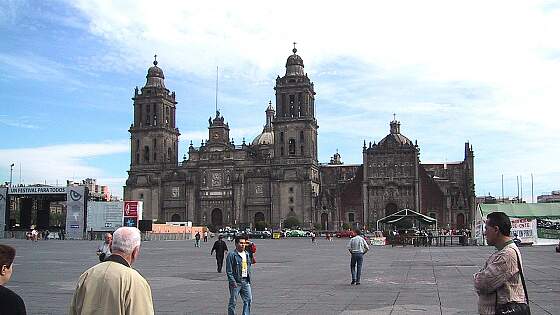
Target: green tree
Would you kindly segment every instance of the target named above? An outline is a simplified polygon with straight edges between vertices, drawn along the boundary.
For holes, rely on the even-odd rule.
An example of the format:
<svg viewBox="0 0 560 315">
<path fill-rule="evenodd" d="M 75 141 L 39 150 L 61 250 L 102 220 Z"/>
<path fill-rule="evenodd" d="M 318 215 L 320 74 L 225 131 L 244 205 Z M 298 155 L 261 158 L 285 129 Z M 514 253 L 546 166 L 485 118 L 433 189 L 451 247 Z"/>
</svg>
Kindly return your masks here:
<svg viewBox="0 0 560 315">
<path fill-rule="evenodd" d="M 288 229 L 295 228 L 293 227 L 298 227 L 300 224 L 299 220 L 295 217 L 288 217 L 284 222 L 284 227 Z"/>
<path fill-rule="evenodd" d="M 345 230 L 349 230 L 351 227 L 348 223 L 344 223 L 342 226 L 342 229 Z"/>
<path fill-rule="evenodd" d="M 267 226 L 267 225 L 265 221 L 257 221 L 255 224 L 255 229 L 258 231 L 263 231 Z"/>
</svg>

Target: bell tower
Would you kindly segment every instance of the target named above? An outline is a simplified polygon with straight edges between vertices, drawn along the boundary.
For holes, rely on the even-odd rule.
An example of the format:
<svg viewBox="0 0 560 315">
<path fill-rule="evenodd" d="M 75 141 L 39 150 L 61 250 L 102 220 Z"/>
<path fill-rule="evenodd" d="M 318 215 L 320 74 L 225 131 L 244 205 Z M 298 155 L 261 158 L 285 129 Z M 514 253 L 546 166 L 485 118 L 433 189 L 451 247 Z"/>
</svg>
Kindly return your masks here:
<svg viewBox="0 0 560 315">
<path fill-rule="evenodd" d="M 294 218 L 303 226 L 310 227 L 318 221 L 317 214 L 314 210 L 316 197 L 319 192 L 319 169 L 317 157 L 317 131 L 318 127 L 315 115 L 315 98 L 314 85 L 305 73 L 303 59 L 298 54 L 294 42 L 293 54 L 288 57 L 286 64 L 286 71 L 283 77 L 277 76 L 275 89 L 276 95 L 276 114 L 272 121 L 274 137 L 273 174 L 274 181 L 271 186 L 273 198 L 273 208 L 278 210 L 273 217 L 273 222 L 282 226 L 285 219 Z"/>
<path fill-rule="evenodd" d="M 274 120 L 275 157 L 282 159 L 289 159 L 293 158 L 302 159 L 307 159 L 312 163 L 317 164 L 317 131 L 318 127 L 315 115 L 315 106 L 314 102 L 315 98 L 314 85 L 310 80 L 304 70 L 304 66 L 302 58 L 296 54 L 297 50 L 294 42 L 293 54 L 288 57 L 286 64 L 286 72 L 283 77 L 277 76 L 275 89 L 276 93 L 276 116 Z"/>
<path fill-rule="evenodd" d="M 142 169 L 158 168 L 159 165 L 166 164 L 176 165 L 178 158 L 178 143 L 179 131 L 175 124 L 175 115 L 176 109 L 175 92 L 171 92 L 165 87 L 164 80 L 164 73 L 160 67 L 159 69 L 156 54 L 152 67 L 149 68 L 146 77 L 146 84 L 140 90 L 136 86 L 133 99 L 134 115 L 134 121 L 129 130 L 131 137 L 131 171 Z"/>
</svg>

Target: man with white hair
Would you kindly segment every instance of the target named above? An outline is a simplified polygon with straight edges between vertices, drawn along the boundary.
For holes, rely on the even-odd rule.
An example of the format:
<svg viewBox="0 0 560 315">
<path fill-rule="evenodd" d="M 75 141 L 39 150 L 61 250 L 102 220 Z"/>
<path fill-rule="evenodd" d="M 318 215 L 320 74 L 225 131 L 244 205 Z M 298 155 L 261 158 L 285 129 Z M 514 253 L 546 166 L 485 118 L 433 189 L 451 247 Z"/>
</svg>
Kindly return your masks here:
<svg viewBox="0 0 560 315">
<path fill-rule="evenodd" d="M 80 276 L 71 304 L 69 314 L 113 314 L 117 315 L 148 314 L 154 314 L 151 290 L 146 280 L 135 270 L 130 267 L 137 258 L 139 254 L 141 239 L 139 229 L 132 227 L 121 227 L 114 232 L 111 247 L 111 255 L 102 262 L 87 270 Z"/>
</svg>

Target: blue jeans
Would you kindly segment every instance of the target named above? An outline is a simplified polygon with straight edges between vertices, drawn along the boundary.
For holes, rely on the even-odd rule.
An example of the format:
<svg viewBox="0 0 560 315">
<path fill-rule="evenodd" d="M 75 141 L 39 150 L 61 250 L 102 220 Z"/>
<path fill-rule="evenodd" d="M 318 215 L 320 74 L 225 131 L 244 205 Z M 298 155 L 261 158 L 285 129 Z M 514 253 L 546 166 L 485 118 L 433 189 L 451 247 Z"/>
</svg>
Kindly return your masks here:
<svg viewBox="0 0 560 315">
<path fill-rule="evenodd" d="M 351 261 L 350 265 L 351 269 L 352 281 L 359 282 L 360 282 L 361 271 L 362 267 L 363 259 L 363 253 L 352 253 L 351 256 Z M 357 264 L 357 269 L 356 267 Z"/>
<path fill-rule="evenodd" d="M 243 301 L 243 315 L 250 315 L 250 310 L 252 298 L 252 295 L 250 283 L 249 283 L 242 279 L 242 283 L 237 283 L 237 285 L 234 289 L 230 284 L 229 287 L 230 293 L 230 297 L 228 305 L 228 315 L 235 315 L 235 311 L 237 295 L 240 294 Z"/>
</svg>

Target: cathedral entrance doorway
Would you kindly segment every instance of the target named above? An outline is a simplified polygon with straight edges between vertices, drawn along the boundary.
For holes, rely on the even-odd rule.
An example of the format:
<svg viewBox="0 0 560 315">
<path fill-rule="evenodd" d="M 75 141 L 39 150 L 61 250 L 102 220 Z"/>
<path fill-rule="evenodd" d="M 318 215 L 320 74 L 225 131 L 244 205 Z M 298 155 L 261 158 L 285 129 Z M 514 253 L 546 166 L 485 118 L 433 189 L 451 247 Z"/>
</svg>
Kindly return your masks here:
<svg viewBox="0 0 560 315">
<path fill-rule="evenodd" d="M 265 220 L 265 216 L 263 212 L 256 212 L 254 216 L 254 225 L 257 230 L 263 230 L 265 226 L 266 222 Z"/>
<path fill-rule="evenodd" d="M 465 218 L 464 214 L 460 213 L 459 212 L 456 219 L 457 229 L 463 229 L 465 226 Z"/>
<path fill-rule="evenodd" d="M 327 230 L 328 228 L 328 213 L 322 213 L 321 216 L 321 226 L 322 230 Z"/>
<path fill-rule="evenodd" d="M 398 210 L 398 206 L 394 203 L 388 203 L 385 208 L 385 216 L 388 216 L 393 214 L 397 212 Z"/>
<path fill-rule="evenodd" d="M 171 216 L 171 221 L 174 222 L 180 222 L 181 220 L 181 218 L 179 214 L 176 213 Z"/>
<path fill-rule="evenodd" d="M 218 208 L 216 208 L 212 210 L 211 215 L 211 224 L 215 227 L 221 227 L 223 224 L 223 216 L 222 211 Z"/>
</svg>

